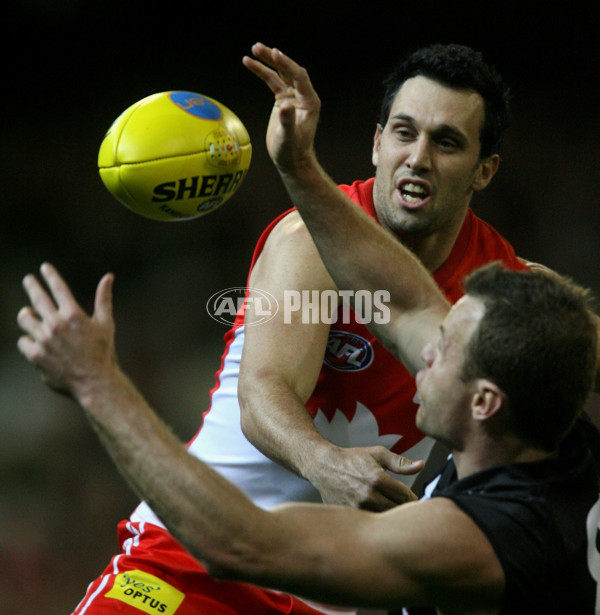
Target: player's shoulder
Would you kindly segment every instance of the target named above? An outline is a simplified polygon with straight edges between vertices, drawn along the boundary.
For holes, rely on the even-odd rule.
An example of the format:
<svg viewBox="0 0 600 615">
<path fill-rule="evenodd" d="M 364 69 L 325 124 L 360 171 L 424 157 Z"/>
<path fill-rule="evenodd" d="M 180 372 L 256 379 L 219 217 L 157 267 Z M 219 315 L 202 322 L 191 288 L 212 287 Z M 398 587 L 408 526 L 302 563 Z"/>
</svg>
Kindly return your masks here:
<svg viewBox="0 0 600 615">
<path fill-rule="evenodd" d="M 296 209 L 292 209 L 278 220 L 271 231 L 271 235 L 275 234 L 282 237 L 303 233 L 308 233 L 306 226 L 300 214 Z"/>
<path fill-rule="evenodd" d="M 284 216 L 280 218 L 272 228 L 266 240 L 264 250 L 296 250 L 310 247 L 311 250 L 316 250 L 311 236 L 305 224 L 297 210 L 292 210 Z"/>
<path fill-rule="evenodd" d="M 310 234 L 298 212 L 292 210 L 276 222 L 257 255 L 251 274 L 253 282 L 263 284 L 272 283 L 277 279 L 280 284 L 284 281 L 291 288 L 296 288 L 296 285 L 310 283 L 311 289 L 335 289 L 336 287 L 325 267 Z"/>
</svg>

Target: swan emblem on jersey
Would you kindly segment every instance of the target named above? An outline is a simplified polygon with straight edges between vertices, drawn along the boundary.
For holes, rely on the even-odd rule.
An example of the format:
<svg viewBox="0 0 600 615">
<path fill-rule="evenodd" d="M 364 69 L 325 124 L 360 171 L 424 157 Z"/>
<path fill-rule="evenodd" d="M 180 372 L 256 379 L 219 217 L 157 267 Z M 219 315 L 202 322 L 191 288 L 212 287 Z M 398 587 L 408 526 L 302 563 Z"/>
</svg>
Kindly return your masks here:
<svg viewBox="0 0 600 615">
<path fill-rule="evenodd" d="M 374 351 L 373 347 L 369 341 L 359 335 L 340 330 L 331 330 L 329 334 L 324 360 L 326 365 L 338 371 L 360 371 L 367 368 L 372 363 L 374 356 Z"/>
<path fill-rule="evenodd" d="M 330 422 L 325 415 L 319 408 L 314 419 L 314 424 L 321 435 L 335 445 L 345 447 L 353 447 L 381 445 L 391 450 L 403 436 L 396 434 L 388 434 L 381 436 L 376 418 L 370 410 L 363 404 L 358 401 L 355 414 L 350 421 L 343 412 L 337 409 Z"/>
</svg>

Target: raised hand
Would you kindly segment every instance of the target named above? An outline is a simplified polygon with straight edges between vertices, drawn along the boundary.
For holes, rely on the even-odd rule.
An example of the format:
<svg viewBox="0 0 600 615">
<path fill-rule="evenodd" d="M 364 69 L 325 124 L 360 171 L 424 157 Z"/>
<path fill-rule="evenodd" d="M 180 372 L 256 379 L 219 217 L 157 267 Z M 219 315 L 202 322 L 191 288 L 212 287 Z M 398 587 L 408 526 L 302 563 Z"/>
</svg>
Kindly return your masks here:
<svg viewBox="0 0 600 615">
<path fill-rule="evenodd" d="M 266 83 L 276 97 L 267 131 L 266 142 L 270 156 L 280 172 L 297 168 L 315 156 L 313 145 L 320 113 L 320 100 L 312 85 L 306 70 L 277 49 L 268 47 L 261 43 L 257 43 L 251 47 L 254 58 L 244 55 L 243 62 L 246 67 Z"/>
<path fill-rule="evenodd" d="M 106 274 L 98 284 L 93 315 L 87 315 L 74 298 L 69 288 L 53 265 L 45 264 L 41 268 L 42 276 L 48 286 L 49 293 L 34 275 L 27 275 L 22 282 L 32 305 L 23 307 L 18 313 L 17 321 L 24 334 L 18 339 L 18 348 L 27 360 L 39 369 L 46 384 L 59 392 L 77 397 L 86 394 L 95 380 L 116 365 L 114 346 L 114 322 L 112 312 L 112 291 L 113 275 Z"/>
</svg>

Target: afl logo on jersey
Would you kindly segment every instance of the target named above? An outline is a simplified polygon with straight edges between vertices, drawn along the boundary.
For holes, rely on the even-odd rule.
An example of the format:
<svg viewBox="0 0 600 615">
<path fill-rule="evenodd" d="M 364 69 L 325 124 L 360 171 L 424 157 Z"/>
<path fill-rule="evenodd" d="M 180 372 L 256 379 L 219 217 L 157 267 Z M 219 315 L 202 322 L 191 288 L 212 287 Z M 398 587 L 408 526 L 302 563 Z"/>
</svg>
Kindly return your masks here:
<svg viewBox="0 0 600 615">
<path fill-rule="evenodd" d="M 372 363 L 374 356 L 374 350 L 369 341 L 360 336 L 345 331 L 337 330 L 330 330 L 326 351 L 324 358 L 324 363 L 330 367 L 339 371 L 360 371 L 365 369 Z"/>
</svg>

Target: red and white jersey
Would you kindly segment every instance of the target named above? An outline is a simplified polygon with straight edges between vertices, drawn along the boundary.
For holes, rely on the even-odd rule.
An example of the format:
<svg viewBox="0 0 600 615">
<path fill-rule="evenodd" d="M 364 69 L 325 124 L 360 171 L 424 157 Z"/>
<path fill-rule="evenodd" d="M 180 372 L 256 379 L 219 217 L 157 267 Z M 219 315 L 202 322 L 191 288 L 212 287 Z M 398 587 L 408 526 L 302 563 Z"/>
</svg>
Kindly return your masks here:
<svg viewBox="0 0 600 615">
<path fill-rule="evenodd" d="M 416 405 L 413 401 L 416 391 L 414 379 L 400 363 L 377 341 L 364 325 L 357 322 L 350 309 L 352 317 L 340 313 L 337 323 L 332 324 L 321 371 L 315 389 L 306 406 L 318 430 L 324 437 L 338 445 L 349 447 L 381 444 L 393 451 L 415 459 L 426 458 L 434 442 L 415 427 Z M 260 507 L 269 508 L 281 503 L 294 501 L 321 502 L 320 495 L 310 483 L 267 458 L 248 442 L 240 429 L 240 410 L 237 397 L 238 377 L 244 339 L 243 311 L 239 312 L 235 323 L 225 336 L 225 349 L 208 410 L 204 413 L 201 427 L 189 444 L 189 451 L 210 465 L 240 488 Z M 462 295 L 461 283 L 465 275 L 487 262 L 499 260 L 515 270 L 527 268 L 516 256 L 512 247 L 499 233 L 469 210 L 451 254 L 434 276 L 436 281 L 451 303 L 455 303 Z M 374 178 L 339 187 L 372 217 L 376 218 L 372 195 Z M 144 521 L 162 525 L 147 505 L 143 502 L 132 515 L 132 521 Z M 256 262 L 272 229 L 291 209 L 275 219 L 262 234 L 255 249 L 252 265 Z M 410 486 L 414 480 L 413 476 L 398 477 Z"/>
</svg>

